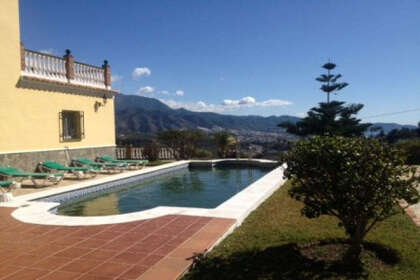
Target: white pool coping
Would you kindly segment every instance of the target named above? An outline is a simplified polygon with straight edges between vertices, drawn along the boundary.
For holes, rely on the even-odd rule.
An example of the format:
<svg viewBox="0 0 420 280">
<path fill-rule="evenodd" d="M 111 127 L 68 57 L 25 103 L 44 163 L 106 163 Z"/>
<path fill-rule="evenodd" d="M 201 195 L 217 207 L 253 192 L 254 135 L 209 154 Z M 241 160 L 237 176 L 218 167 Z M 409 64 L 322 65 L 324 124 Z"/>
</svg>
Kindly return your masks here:
<svg viewBox="0 0 420 280">
<path fill-rule="evenodd" d="M 31 201 L 31 200 L 84 188 L 117 180 L 129 177 L 187 164 L 198 161 L 189 160 L 187 161 L 179 161 L 141 170 L 127 172 L 59 188 L 42 191 L 17 197 L 12 201 L 0 203 L 0 207 L 18 207 L 11 215 L 21 222 L 44 225 L 75 226 L 82 226 L 123 223 L 155 218 L 167 215 L 186 215 L 236 219 L 236 227 L 256 208 L 275 191 L 284 184 L 285 180 L 283 177 L 284 166 L 278 167 L 271 171 L 261 178 L 215 208 L 211 209 L 201 208 L 179 207 L 172 207 L 160 206 L 147 210 L 123 214 L 103 216 L 77 217 L 56 215 L 51 210 L 60 204 L 53 202 Z M 214 163 L 226 160 L 222 159 L 220 160 L 200 161 L 198 162 Z M 268 163 L 273 162 L 268 160 L 256 160 L 251 161 L 263 163 Z M 250 161 L 247 159 L 240 159 L 237 161 Z M 230 161 L 237 159 L 228 159 Z"/>
</svg>

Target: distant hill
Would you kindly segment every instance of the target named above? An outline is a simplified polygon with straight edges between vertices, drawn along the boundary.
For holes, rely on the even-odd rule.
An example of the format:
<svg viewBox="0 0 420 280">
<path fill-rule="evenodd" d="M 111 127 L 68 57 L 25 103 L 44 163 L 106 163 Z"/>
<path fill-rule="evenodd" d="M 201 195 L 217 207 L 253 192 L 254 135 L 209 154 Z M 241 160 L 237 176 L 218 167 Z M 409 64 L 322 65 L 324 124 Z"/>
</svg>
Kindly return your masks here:
<svg viewBox="0 0 420 280">
<path fill-rule="evenodd" d="M 118 134 L 143 133 L 153 133 L 166 130 L 188 128 L 199 128 L 212 130 L 223 129 L 246 130 L 269 132 L 282 130 L 276 125 L 285 121 L 296 122 L 300 118 L 292 116 L 271 116 L 267 117 L 255 116 L 239 116 L 202 112 L 194 112 L 183 109 L 173 109 L 156 99 L 138 96 L 118 94 L 115 100 L 116 122 L 117 130 Z"/>
<path fill-rule="evenodd" d="M 389 133 L 391 130 L 396 129 L 400 129 L 404 128 L 413 129 L 417 128 L 417 126 L 411 125 L 403 125 L 395 123 L 388 123 L 376 122 L 378 123 L 373 123 L 371 127 L 381 127 L 385 134 Z"/>
<path fill-rule="evenodd" d="M 259 116 L 239 116 L 202 112 L 195 112 L 182 109 L 173 109 L 156 99 L 139 96 L 119 94 L 115 98 L 116 125 L 118 134 L 142 133 L 153 133 L 173 129 L 194 128 L 198 128 L 210 130 L 227 129 L 249 131 L 272 132 L 281 132 L 281 129 L 276 126 L 283 121 L 298 122 L 300 118 L 288 115 L 263 117 Z M 381 127 L 386 134 L 393 129 L 409 128 L 412 129 L 417 127 L 412 125 L 403 125 L 395 123 L 379 123 L 373 123 L 372 127 Z"/>
</svg>

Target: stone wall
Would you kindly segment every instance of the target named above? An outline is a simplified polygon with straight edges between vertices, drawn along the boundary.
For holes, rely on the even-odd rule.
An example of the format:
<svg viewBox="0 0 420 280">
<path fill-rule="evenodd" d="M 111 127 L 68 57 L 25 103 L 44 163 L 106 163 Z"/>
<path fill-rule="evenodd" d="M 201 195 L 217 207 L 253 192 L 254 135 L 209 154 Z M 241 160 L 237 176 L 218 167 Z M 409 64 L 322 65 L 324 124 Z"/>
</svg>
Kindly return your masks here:
<svg viewBox="0 0 420 280">
<path fill-rule="evenodd" d="M 37 166 L 39 162 L 46 161 L 56 161 L 68 165 L 70 164 L 72 159 L 79 157 L 85 157 L 94 160 L 98 156 L 106 154 L 115 157 L 115 147 L 100 147 L 96 148 L 85 148 L 64 150 L 44 151 L 33 152 L 0 154 L 0 166 L 8 165 L 30 172 L 35 171 Z"/>
</svg>

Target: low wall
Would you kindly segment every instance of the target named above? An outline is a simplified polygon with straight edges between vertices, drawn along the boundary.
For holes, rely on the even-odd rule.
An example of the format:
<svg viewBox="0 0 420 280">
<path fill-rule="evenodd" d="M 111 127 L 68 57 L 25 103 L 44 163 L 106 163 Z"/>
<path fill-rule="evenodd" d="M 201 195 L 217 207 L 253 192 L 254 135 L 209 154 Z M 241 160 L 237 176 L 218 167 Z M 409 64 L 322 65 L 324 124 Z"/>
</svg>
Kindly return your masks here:
<svg viewBox="0 0 420 280">
<path fill-rule="evenodd" d="M 94 148 L 87 148 L 69 149 L 46 151 L 27 152 L 17 153 L 12 153 L 0 154 L 0 166 L 9 165 L 21 169 L 25 171 L 35 171 L 37 166 L 39 162 L 46 161 L 56 161 L 66 165 L 70 164 L 71 160 L 77 157 L 86 157 L 94 160 L 97 156 L 106 154 L 115 157 L 115 147 L 96 147 Z"/>
</svg>

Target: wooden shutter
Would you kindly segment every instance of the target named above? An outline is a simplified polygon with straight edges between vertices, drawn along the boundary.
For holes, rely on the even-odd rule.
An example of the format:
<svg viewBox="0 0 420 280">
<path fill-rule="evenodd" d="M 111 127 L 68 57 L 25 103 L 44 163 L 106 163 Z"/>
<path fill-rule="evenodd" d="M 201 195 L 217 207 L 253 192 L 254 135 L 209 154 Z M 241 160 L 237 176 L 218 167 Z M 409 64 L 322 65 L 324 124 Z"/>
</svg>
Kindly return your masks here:
<svg viewBox="0 0 420 280">
<path fill-rule="evenodd" d="M 63 123 L 63 116 L 62 112 L 59 112 L 59 141 L 62 142 L 64 141 Z"/>
<path fill-rule="evenodd" d="M 84 112 L 82 111 L 79 112 L 80 116 L 80 129 L 81 139 L 85 138 L 85 133 L 84 118 Z"/>
</svg>

